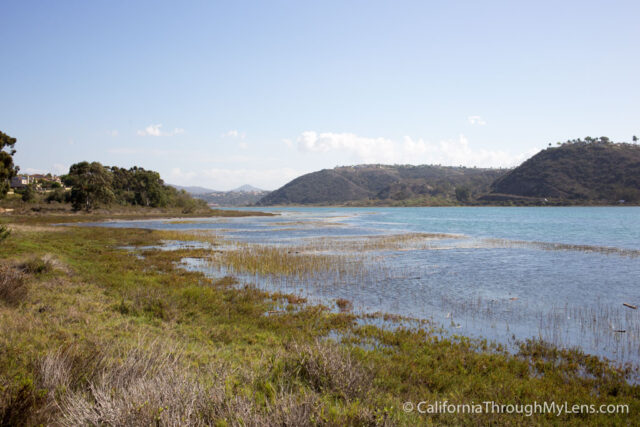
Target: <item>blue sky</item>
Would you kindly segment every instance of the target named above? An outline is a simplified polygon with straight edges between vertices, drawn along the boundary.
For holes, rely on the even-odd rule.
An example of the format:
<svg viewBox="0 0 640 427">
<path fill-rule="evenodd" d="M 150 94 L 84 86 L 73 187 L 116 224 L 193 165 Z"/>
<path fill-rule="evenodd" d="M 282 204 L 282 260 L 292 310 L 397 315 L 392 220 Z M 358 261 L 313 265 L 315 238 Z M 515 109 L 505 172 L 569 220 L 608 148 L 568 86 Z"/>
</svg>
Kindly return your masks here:
<svg viewBox="0 0 640 427">
<path fill-rule="evenodd" d="M 0 129 L 18 139 L 16 161 L 23 171 L 65 172 L 74 161 L 89 160 L 126 167 L 137 165 L 159 171 L 166 182 L 225 190 L 247 183 L 272 190 L 298 175 L 318 169 L 363 162 L 495 166 L 513 166 L 551 142 L 586 136 L 608 136 L 617 141 L 629 141 L 640 129 L 640 1 L 344 1 L 46 1 L 1 1 L 0 50 L 2 55 Z"/>
</svg>

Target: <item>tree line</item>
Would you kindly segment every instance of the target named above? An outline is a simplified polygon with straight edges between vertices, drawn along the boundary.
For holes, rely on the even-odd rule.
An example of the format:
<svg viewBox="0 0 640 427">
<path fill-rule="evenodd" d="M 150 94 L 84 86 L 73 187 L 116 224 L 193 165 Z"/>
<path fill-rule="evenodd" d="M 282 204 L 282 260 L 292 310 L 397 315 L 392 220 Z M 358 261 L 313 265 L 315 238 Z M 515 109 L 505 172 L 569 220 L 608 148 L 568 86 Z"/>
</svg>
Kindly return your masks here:
<svg viewBox="0 0 640 427">
<path fill-rule="evenodd" d="M 83 161 L 71 166 L 68 173 L 61 178 L 66 188 L 55 188 L 59 185 L 48 185 L 49 193 L 43 198 L 47 202 L 71 203 L 73 209 L 89 211 L 101 206 L 119 205 L 124 206 L 141 206 L 155 208 L 181 208 L 186 213 L 199 209 L 207 209 L 206 201 L 192 198 L 188 193 L 165 184 L 157 172 L 138 167 L 126 169 L 115 166 L 105 166 L 98 162 Z M 16 139 L 0 131 L 0 199 L 4 198 L 10 188 L 10 180 L 17 175 L 19 169 L 13 161 Z M 20 190 L 23 201 L 30 202 L 36 200 L 38 195 L 34 186 L 30 185 Z M 0 239 L 2 238 L 4 229 L 0 225 Z"/>
<path fill-rule="evenodd" d="M 114 166 L 104 166 L 98 162 L 85 162 L 72 164 L 68 174 L 61 177 L 66 187 L 71 187 L 71 191 L 64 195 L 66 201 L 70 202 L 74 210 L 84 210 L 89 211 L 99 206 L 106 206 L 114 204 L 123 206 L 166 207 L 175 207 L 182 208 L 185 212 L 192 211 L 198 208 L 206 208 L 206 202 L 193 198 L 183 190 L 178 190 L 164 183 L 157 172 L 138 167 L 127 169 Z M 55 190 L 48 200 L 58 198 L 62 189 Z"/>
</svg>

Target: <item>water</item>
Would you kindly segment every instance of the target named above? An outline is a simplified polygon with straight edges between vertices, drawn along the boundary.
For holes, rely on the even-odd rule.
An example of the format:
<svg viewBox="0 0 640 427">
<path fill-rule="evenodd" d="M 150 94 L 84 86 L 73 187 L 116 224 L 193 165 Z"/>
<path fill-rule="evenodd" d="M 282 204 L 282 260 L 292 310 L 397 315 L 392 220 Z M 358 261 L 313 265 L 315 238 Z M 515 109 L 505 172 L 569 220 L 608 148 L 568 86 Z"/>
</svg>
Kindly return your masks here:
<svg viewBox="0 0 640 427">
<path fill-rule="evenodd" d="M 319 273 L 308 278 L 262 277 L 233 272 L 243 280 L 265 289 L 302 294 L 312 300 L 327 303 L 341 297 L 352 301 L 357 312 L 369 313 L 377 311 L 422 319 L 429 319 L 457 334 L 486 338 L 506 343 L 513 339 L 540 338 L 563 347 L 577 346 L 588 352 L 622 362 L 638 363 L 640 359 L 640 311 L 624 307 L 621 303 L 640 304 L 640 207 L 608 207 L 514 208 L 478 207 L 474 208 L 287 208 L 257 209 L 281 214 L 274 217 L 210 218 L 179 223 L 163 220 L 101 223 L 110 227 L 135 227 L 213 232 L 231 241 L 295 247 L 346 254 L 351 246 L 340 246 L 340 242 L 356 242 L 368 236 L 410 233 L 445 233 L 455 235 L 450 238 L 431 239 L 418 245 L 409 242 L 403 247 L 384 247 L 353 251 L 362 264 L 354 274 Z M 228 274 L 227 268 L 191 260 L 188 266 L 215 275 Z"/>
</svg>

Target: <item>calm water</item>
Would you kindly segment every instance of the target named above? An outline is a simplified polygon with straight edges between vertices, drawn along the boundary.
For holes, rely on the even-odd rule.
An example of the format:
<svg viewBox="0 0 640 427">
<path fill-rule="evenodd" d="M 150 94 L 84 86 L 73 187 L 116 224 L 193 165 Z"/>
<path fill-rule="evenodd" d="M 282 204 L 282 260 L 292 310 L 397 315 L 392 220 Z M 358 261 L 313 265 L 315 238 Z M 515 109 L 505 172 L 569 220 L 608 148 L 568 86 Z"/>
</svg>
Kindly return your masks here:
<svg viewBox="0 0 640 427">
<path fill-rule="evenodd" d="M 325 275 L 307 279 L 241 276 L 244 280 L 266 289 L 299 293 L 313 300 L 328 303 L 339 297 L 351 300 L 357 312 L 384 312 L 431 320 L 457 334 L 487 338 L 507 343 L 513 338 L 539 337 L 561 346 L 579 346 L 586 351 L 621 361 L 640 362 L 640 311 L 623 307 L 622 303 L 640 305 L 640 207 L 506 208 L 483 207 L 478 208 L 294 208 L 258 209 L 280 213 L 277 217 L 213 218 L 180 224 L 160 220 L 102 223 L 114 227 L 136 227 L 214 232 L 230 240 L 275 245 L 301 245 L 316 242 L 320 239 L 352 239 L 359 236 L 424 232 L 463 235 L 456 239 L 439 239 L 422 248 L 384 249 L 358 254 L 364 261 L 363 271 L 352 277 Z M 189 266 L 217 276 L 228 272 L 220 268 L 191 259 Z M 562 243 L 557 246 L 526 242 Z"/>
</svg>

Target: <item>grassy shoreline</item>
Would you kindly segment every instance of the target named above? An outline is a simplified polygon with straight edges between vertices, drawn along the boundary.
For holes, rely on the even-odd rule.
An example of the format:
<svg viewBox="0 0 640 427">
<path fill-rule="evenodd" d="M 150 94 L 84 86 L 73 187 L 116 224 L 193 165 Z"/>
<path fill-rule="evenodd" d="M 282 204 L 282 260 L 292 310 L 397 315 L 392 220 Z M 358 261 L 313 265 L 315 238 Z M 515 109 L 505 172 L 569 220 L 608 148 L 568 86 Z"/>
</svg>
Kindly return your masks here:
<svg viewBox="0 0 640 427">
<path fill-rule="evenodd" d="M 145 251 L 142 257 L 118 247 L 154 245 L 176 237 L 176 232 L 80 227 L 49 227 L 60 219 L 55 215 L 2 216 L 13 233 L 0 247 L 2 275 L 14 281 L 5 287 L 18 292 L 0 294 L 0 417 L 2 423 L 71 425 L 75 422 L 137 425 L 205 422 L 220 425 L 370 425 L 551 424 L 596 425 L 635 424 L 640 410 L 640 387 L 627 382 L 635 372 L 577 351 L 560 350 L 539 342 L 523 343 L 516 355 L 490 343 L 434 333 L 428 326 L 390 330 L 359 324 L 353 314 L 332 312 L 325 307 L 308 305 L 291 296 L 265 293 L 230 277 L 213 279 L 181 269 L 177 264 L 183 257 L 207 257 L 207 250 Z M 629 414 L 554 414 L 526 416 L 519 414 L 424 414 L 403 411 L 403 403 L 446 401 L 457 405 L 486 402 L 523 405 L 541 402 L 580 404 L 629 404 Z M 74 216 L 79 221 L 92 221 L 108 213 Z"/>
<path fill-rule="evenodd" d="M 68 204 L 38 204 L 34 205 L 24 204 L 0 215 L 0 223 L 5 222 L 17 224 L 32 224 L 36 225 L 60 223 L 95 222 L 113 220 L 175 219 L 221 217 L 225 218 L 255 216 L 277 216 L 272 213 L 256 211 L 244 211 L 228 209 L 200 209 L 185 213 L 181 208 L 149 208 L 134 206 L 111 207 L 98 209 L 88 212 L 81 211 L 77 212 L 72 210 Z"/>
</svg>

